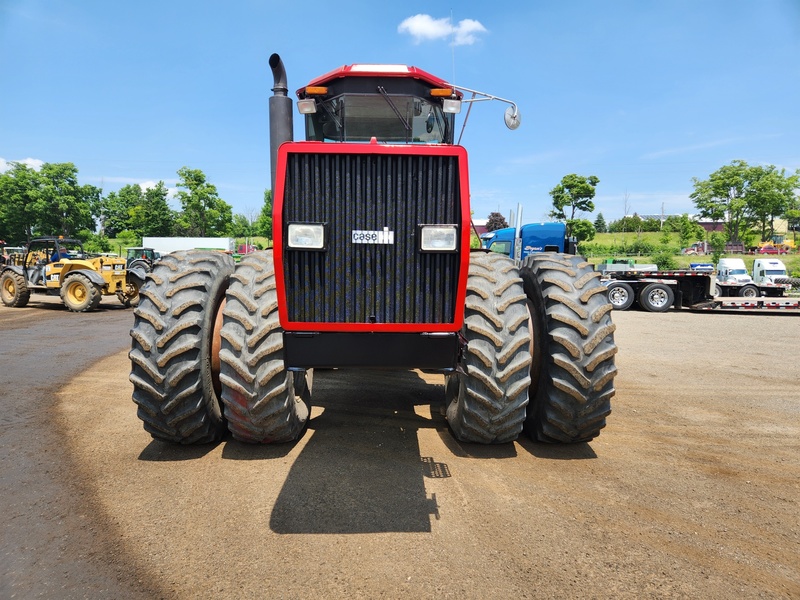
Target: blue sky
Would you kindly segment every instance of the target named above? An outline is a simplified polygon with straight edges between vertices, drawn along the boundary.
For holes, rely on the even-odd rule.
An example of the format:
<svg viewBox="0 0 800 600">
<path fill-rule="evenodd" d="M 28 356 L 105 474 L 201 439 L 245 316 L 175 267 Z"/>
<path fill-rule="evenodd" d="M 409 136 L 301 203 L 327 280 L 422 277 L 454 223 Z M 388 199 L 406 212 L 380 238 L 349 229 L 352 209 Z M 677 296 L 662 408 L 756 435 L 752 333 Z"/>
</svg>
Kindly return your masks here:
<svg viewBox="0 0 800 600">
<path fill-rule="evenodd" d="M 179 167 L 201 168 L 235 212 L 250 217 L 259 212 L 269 180 L 268 101 L 272 80 L 267 61 L 273 51 L 283 56 L 292 92 L 317 76 L 344 64 L 385 62 L 415 65 L 454 83 L 516 101 L 522 114 L 522 127 L 512 132 L 503 126 L 504 103 L 485 102 L 474 105 L 462 142 L 469 152 L 472 202 L 476 219 L 498 210 L 506 216 L 521 202 L 525 221 L 545 220 L 552 203 L 548 192 L 568 173 L 599 176 L 595 208 L 609 220 L 628 214 L 693 213 L 691 177 L 703 178 L 736 158 L 793 170 L 800 168 L 800 0 L 686 0 L 485 2 L 468 0 L 457 3 L 355 1 L 257 2 L 253 0 L 191 1 L 0 0 L 0 170 L 6 161 L 74 162 L 81 182 L 101 186 L 106 193 L 129 183 L 165 182 L 174 188 Z M 296 139 L 302 139 L 301 119 L 295 118 Z"/>
</svg>

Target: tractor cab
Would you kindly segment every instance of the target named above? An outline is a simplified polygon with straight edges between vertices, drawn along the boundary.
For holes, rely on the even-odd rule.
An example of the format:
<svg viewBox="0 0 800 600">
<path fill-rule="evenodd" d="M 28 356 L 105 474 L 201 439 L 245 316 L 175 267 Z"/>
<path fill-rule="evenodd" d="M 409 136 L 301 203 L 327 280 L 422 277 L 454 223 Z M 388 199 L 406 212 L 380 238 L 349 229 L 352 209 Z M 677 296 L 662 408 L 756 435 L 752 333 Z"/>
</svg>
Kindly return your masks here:
<svg viewBox="0 0 800 600">
<path fill-rule="evenodd" d="M 314 80 L 297 91 L 299 112 L 305 116 L 306 140 L 312 141 L 368 142 L 374 138 L 379 142 L 402 144 L 424 143 L 452 144 L 454 137 L 455 114 L 460 112 L 462 93 L 444 81 L 420 69 L 403 65 L 356 65 L 342 67 Z"/>
</svg>

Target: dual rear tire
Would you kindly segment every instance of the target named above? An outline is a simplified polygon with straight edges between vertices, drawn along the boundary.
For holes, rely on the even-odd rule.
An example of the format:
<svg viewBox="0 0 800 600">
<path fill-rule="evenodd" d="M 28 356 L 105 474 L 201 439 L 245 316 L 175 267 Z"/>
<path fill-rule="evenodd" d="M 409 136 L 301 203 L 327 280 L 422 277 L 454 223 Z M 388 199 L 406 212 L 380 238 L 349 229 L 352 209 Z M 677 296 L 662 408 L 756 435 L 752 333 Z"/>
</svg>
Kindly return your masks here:
<svg viewBox="0 0 800 600">
<path fill-rule="evenodd" d="M 474 253 L 471 257 L 464 331 L 468 346 L 458 374 L 448 377 L 446 387 L 448 423 L 457 439 L 470 442 L 500 443 L 514 440 L 523 428 L 534 441 L 574 443 L 589 441 L 599 434 L 611 409 L 609 400 L 614 396 L 615 358 L 617 351 L 606 288 L 591 265 L 581 257 L 549 253 L 529 255 L 518 269 L 510 259 L 497 254 Z"/>
<path fill-rule="evenodd" d="M 130 358 L 132 366 L 130 379 L 134 386 L 133 400 L 138 406 L 138 415 L 146 430 L 156 439 L 173 443 L 194 444 L 216 442 L 228 428 L 236 439 L 249 442 L 282 442 L 295 440 L 302 432 L 309 415 L 310 373 L 291 373 L 284 368 L 281 330 L 278 321 L 272 252 L 249 254 L 235 269 L 232 258 L 220 252 L 188 251 L 169 254 L 156 264 L 146 284 L 141 288 L 139 305 L 134 312 Z"/>
</svg>

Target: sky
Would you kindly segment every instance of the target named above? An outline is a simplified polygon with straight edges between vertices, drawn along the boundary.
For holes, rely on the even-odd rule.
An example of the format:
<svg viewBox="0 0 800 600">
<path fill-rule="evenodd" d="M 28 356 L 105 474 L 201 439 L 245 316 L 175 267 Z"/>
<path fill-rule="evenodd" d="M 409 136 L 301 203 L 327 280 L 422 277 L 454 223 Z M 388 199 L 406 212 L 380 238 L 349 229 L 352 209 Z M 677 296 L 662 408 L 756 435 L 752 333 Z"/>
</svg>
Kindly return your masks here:
<svg viewBox="0 0 800 600">
<path fill-rule="evenodd" d="M 480 101 L 472 109 L 461 143 L 469 153 L 471 202 L 475 219 L 496 211 L 507 217 L 521 205 L 523 222 L 544 221 L 553 204 L 549 192 L 568 173 L 599 177 L 592 221 L 600 211 L 608 222 L 627 215 L 694 214 L 692 178 L 702 179 L 734 160 L 800 170 L 800 0 L 531 0 L 512 2 L 465 0 L 457 3 L 340 1 L 173 0 L 122 2 L 103 0 L 0 0 L 0 172 L 11 162 L 73 162 L 78 169 L 79 183 L 100 186 L 105 194 L 128 184 L 150 185 L 161 180 L 174 189 L 181 166 L 202 170 L 234 212 L 256 219 L 270 183 L 268 101 L 273 83 L 267 59 L 274 51 L 282 55 L 291 92 L 332 69 L 352 63 L 397 63 L 417 66 L 452 83 L 511 100 L 519 106 L 522 124 L 512 132 L 502 122 L 506 104 Z M 302 120 L 295 111 L 295 139 L 303 139 Z"/>
</svg>

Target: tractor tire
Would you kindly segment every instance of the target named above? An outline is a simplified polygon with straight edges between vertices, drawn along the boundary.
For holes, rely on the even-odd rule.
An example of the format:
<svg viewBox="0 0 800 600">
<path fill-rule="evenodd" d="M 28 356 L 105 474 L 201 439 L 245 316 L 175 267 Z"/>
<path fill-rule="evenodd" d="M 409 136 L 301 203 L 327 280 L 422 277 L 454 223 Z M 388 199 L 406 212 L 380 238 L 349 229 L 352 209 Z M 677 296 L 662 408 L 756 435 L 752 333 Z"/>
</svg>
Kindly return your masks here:
<svg viewBox="0 0 800 600">
<path fill-rule="evenodd" d="M 666 285 L 659 283 L 652 283 L 645 286 L 641 291 L 638 298 L 639 304 L 646 311 L 655 313 L 668 311 L 672 306 L 674 302 L 674 292 Z"/>
<path fill-rule="evenodd" d="M 776 278 L 774 283 L 781 284 L 788 284 L 792 286 L 792 288 L 800 288 L 800 278 L 794 277 L 787 277 L 783 278 Z"/>
<path fill-rule="evenodd" d="M 635 295 L 633 289 L 629 284 L 622 282 L 615 282 L 607 285 L 608 293 L 608 298 L 615 310 L 628 310 L 633 304 Z"/>
<path fill-rule="evenodd" d="M 310 412 L 311 372 L 291 372 L 286 369 L 284 361 L 283 332 L 279 322 L 276 283 L 272 250 L 245 255 L 237 265 L 227 292 L 221 334 L 220 368 L 221 394 L 229 429 L 236 440 L 252 443 L 278 443 L 295 441 L 303 434 Z"/>
<path fill-rule="evenodd" d="M 60 297 L 67 309 L 73 312 L 86 312 L 96 309 L 100 303 L 102 295 L 102 290 L 97 286 L 85 275 L 79 273 L 67 277 L 60 289 Z"/>
<path fill-rule="evenodd" d="M 0 297 L 6 306 L 20 308 L 25 307 L 28 303 L 30 296 L 30 291 L 23 276 L 11 270 L 7 270 L 0 277 Z"/>
<path fill-rule="evenodd" d="M 152 272 L 153 267 L 151 262 L 140 258 L 133 261 L 125 268 L 129 270 L 136 268 L 141 269 L 145 273 Z"/>
<path fill-rule="evenodd" d="M 574 443 L 589 441 L 598 435 L 611 411 L 610 400 L 615 393 L 614 381 L 617 371 L 614 361 L 617 350 L 613 336 L 615 327 L 611 321 L 612 306 L 608 301 L 605 286 L 591 265 L 581 257 L 561 254 L 536 254 L 527 256 L 520 270 L 529 304 L 533 329 L 534 356 L 531 371 L 532 401 L 525 424 L 525 431 L 532 439 L 543 442 Z"/>
<path fill-rule="evenodd" d="M 470 255 L 463 336 L 468 342 L 457 373 L 449 376 L 446 385 L 446 418 L 455 437 L 461 441 L 489 444 L 515 441 L 522 430 L 529 398 L 531 351 L 530 319 L 524 290 L 518 269 L 511 259 L 501 254 L 477 252 Z"/>
<path fill-rule="evenodd" d="M 756 298 L 760 296 L 759 290 L 756 286 L 752 285 L 746 285 L 739 289 L 738 295 L 741 297 L 750 298 Z"/>
<path fill-rule="evenodd" d="M 133 400 L 138 406 L 137 413 L 146 430 L 154 439 L 181 444 L 199 444 L 218 441 L 225 432 L 225 423 L 219 398 L 219 385 L 215 377 L 213 366 L 214 359 L 212 347 L 215 324 L 234 266 L 231 257 L 221 252 L 207 251 L 185 251 L 172 253 L 160 261 L 141 290 L 139 304 L 134 313 L 134 324 L 131 331 L 132 345 L 129 354 L 132 367 L 130 379 L 134 386 Z"/>
</svg>

